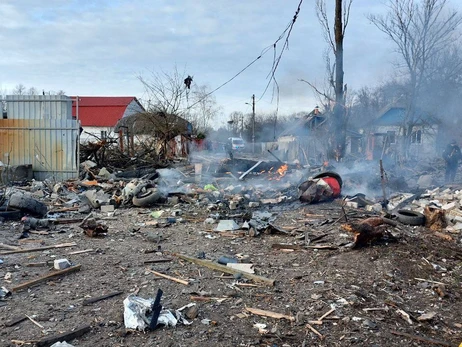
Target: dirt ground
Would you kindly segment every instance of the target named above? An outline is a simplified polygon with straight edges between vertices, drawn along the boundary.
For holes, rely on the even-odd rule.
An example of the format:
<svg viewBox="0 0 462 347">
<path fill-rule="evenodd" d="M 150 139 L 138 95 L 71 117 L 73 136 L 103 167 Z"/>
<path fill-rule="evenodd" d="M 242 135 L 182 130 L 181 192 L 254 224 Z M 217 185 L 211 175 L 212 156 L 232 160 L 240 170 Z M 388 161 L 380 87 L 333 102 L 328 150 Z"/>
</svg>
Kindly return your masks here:
<svg viewBox="0 0 462 347">
<path fill-rule="evenodd" d="M 398 238 L 397 242 L 384 242 L 360 249 L 344 247 L 353 237 L 340 229 L 341 209 L 336 202 L 308 205 L 292 202 L 263 209 L 277 214 L 276 225 L 289 229 L 298 228 L 293 234 L 262 234 L 256 237 L 233 237 L 212 231 L 214 226 L 202 223 L 209 213 L 192 205 L 182 207 L 184 222 L 161 228 L 143 225 L 153 218 L 148 214 L 156 208 L 117 209 L 112 219 L 102 212 L 98 215 L 109 228 L 106 237 L 90 238 L 84 234 L 78 224 L 58 225 L 47 235 L 32 234 L 25 241 L 18 240 L 21 224 L 9 222 L 0 223 L 0 242 L 25 247 L 36 247 L 75 242 L 77 246 L 40 252 L 0 255 L 0 285 L 10 288 L 49 273 L 54 259 L 67 258 L 74 264 L 81 264 L 81 270 L 16 292 L 0 302 L 0 346 L 31 345 L 45 336 L 52 336 L 86 324 L 92 325 L 90 331 L 68 343 L 79 347 L 110 346 L 408 346 L 458 346 L 462 341 L 462 256 L 460 243 L 443 240 L 425 228 L 400 225 L 389 229 Z M 165 308 L 176 309 L 195 301 L 199 311 L 192 324 L 158 328 L 154 332 L 125 331 L 123 315 L 123 300 L 132 292 L 143 298 L 154 298 L 159 288 L 164 292 L 161 302 Z M 179 253 L 195 257 L 204 252 L 206 259 L 215 261 L 221 256 L 245 255 L 254 266 L 256 274 L 276 280 L 274 287 L 233 277 L 177 258 L 174 254 Z M 309 245 L 331 245 L 338 249 L 304 248 L 293 250 L 271 248 L 273 244 L 304 245 L 304 231 L 313 241 Z M 292 316 L 294 320 L 264 317 L 247 312 L 245 307 L 261 309 Z M 189 281 L 189 286 L 155 276 L 147 268 Z M 83 306 L 83 300 L 114 292 L 123 291 L 120 295 Z M 365 212 L 357 209 L 347 209 L 350 220 L 366 218 Z M 38 325 L 27 319 L 9 327 L 9 322 L 25 315 L 33 318 Z M 150 264 L 144 262 L 161 258 L 171 258 L 171 262 Z M 255 323 L 266 324 L 265 331 L 259 331 Z M 71 251 L 90 250 L 84 253 L 71 255 Z M 49 262 L 33 268 L 28 264 Z M 426 319 L 425 313 L 434 318 Z"/>
</svg>

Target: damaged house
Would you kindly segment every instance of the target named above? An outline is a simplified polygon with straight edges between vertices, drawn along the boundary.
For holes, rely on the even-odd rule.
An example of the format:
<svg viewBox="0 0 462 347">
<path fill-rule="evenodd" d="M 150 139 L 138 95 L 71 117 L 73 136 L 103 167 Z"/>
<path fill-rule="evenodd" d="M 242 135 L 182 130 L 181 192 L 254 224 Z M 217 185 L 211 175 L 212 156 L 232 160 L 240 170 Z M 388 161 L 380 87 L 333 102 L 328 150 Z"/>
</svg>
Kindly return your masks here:
<svg viewBox="0 0 462 347">
<path fill-rule="evenodd" d="M 299 119 L 290 127 L 280 134 L 276 143 L 270 143 L 270 148 L 265 148 L 272 150 L 281 160 L 288 161 L 293 161 L 297 160 L 303 164 L 322 164 L 327 157 L 326 152 L 328 145 L 329 134 L 328 121 L 328 116 L 319 112 L 317 107 L 313 111 Z M 357 132 L 347 129 L 346 134 L 346 149 L 345 153 L 354 157 L 360 155 L 363 150 L 362 142 L 363 140 L 363 135 Z"/>
<path fill-rule="evenodd" d="M 367 139 L 366 154 L 367 160 L 377 160 L 383 158 L 394 159 L 399 151 L 403 138 L 403 126 L 405 121 L 406 111 L 404 107 L 393 106 L 386 109 L 376 120 L 371 123 L 369 133 Z M 414 159 L 419 159 L 433 157 L 440 151 L 439 144 L 441 139 L 441 122 L 435 117 L 420 111 L 411 135 L 409 153 Z"/>
<path fill-rule="evenodd" d="M 78 151 L 79 123 L 72 115 L 72 98 L 62 95 L 8 95 L 1 99 L 2 111 L 2 116 L 0 120 L 0 166 L 3 182 L 13 180 L 32 179 L 43 180 L 47 179 L 62 180 L 78 177 L 79 159 Z"/>
<path fill-rule="evenodd" d="M 189 147 L 192 131 L 192 124 L 183 118 L 172 114 L 166 114 L 162 112 L 142 112 L 136 114 L 125 116 L 116 124 L 115 131 L 119 133 L 120 145 L 121 150 L 133 155 L 140 148 L 147 150 L 154 150 L 158 157 L 166 159 L 187 157 L 189 153 Z"/>
<path fill-rule="evenodd" d="M 80 136 L 80 142 L 83 143 L 100 140 L 104 140 L 113 135 L 115 127 L 118 121 L 124 117 L 144 112 L 145 110 L 136 97 L 130 96 L 125 97 L 107 96 L 80 96 L 73 97 L 74 101 L 72 107 L 72 113 L 75 118 L 80 120 L 82 128 L 83 129 Z"/>
<path fill-rule="evenodd" d="M 293 125 L 280 134 L 275 145 L 273 145 L 274 152 L 281 160 L 290 162 L 296 160 L 304 164 L 322 161 L 323 152 L 326 145 L 326 117 L 320 113 L 317 107 L 315 110 L 297 120 Z"/>
</svg>

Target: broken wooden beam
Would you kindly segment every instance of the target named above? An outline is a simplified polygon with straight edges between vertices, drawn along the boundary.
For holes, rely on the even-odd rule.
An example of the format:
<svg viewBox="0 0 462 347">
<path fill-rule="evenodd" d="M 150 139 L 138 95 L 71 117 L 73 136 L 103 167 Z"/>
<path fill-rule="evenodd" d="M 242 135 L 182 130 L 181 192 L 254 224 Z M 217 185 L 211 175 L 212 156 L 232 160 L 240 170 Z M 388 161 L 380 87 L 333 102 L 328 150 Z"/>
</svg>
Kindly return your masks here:
<svg viewBox="0 0 462 347">
<path fill-rule="evenodd" d="M 443 341 L 437 340 L 432 339 L 416 335 L 414 335 L 406 333 L 393 330 L 390 331 L 390 332 L 395 335 L 399 336 L 408 337 L 408 338 L 416 340 L 427 343 L 432 344 L 444 346 L 453 346 L 453 345 Z"/>
<path fill-rule="evenodd" d="M 184 280 L 173 277 L 162 273 L 160 273 L 156 271 L 146 268 L 146 271 L 150 272 L 156 275 L 157 276 L 168 279 L 172 281 L 186 285 L 189 285 L 189 281 Z"/>
<path fill-rule="evenodd" d="M 23 283 L 12 288 L 11 291 L 13 292 L 30 287 L 36 284 L 49 280 L 49 279 L 69 274 L 80 270 L 81 266 L 80 264 L 78 265 L 72 266 L 66 269 L 62 270 L 55 271 L 51 273 L 33 280 Z"/>
<path fill-rule="evenodd" d="M 52 345 L 57 342 L 67 342 L 79 337 L 80 337 L 91 330 L 91 326 L 89 325 L 83 325 L 79 327 L 72 331 L 59 334 L 53 336 L 45 337 L 38 341 L 37 340 L 36 346 L 39 347 L 48 347 Z"/>
<path fill-rule="evenodd" d="M 240 274 L 244 277 L 258 282 L 262 282 L 270 286 L 274 286 L 276 280 L 260 276 L 233 269 L 229 267 L 207 260 L 200 259 L 188 256 L 181 254 L 174 254 L 179 258 L 199 265 L 207 267 L 214 270 L 219 271 L 230 274 Z"/>
<path fill-rule="evenodd" d="M 173 260 L 169 258 L 161 258 L 163 259 L 158 259 L 148 260 L 144 261 L 144 264 L 159 263 L 169 262 Z"/>
<path fill-rule="evenodd" d="M 317 249 L 322 250 L 320 249 L 327 250 L 337 250 L 338 248 L 338 247 L 330 245 L 315 245 L 311 246 L 307 246 L 304 248 L 313 249 Z"/>
<path fill-rule="evenodd" d="M 10 320 L 4 324 L 6 328 L 7 327 L 11 327 L 27 319 L 27 317 L 26 315 L 23 315 L 16 317 Z"/>
<path fill-rule="evenodd" d="M 296 318 L 293 316 L 283 314 L 271 311 L 264 310 L 256 308 L 245 307 L 245 310 L 253 314 L 260 315 L 258 316 L 263 316 L 278 319 L 286 319 L 290 321 L 295 321 Z"/>
<path fill-rule="evenodd" d="M 308 323 L 307 322 L 306 327 L 309 329 L 314 333 L 322 340 L 324 339 L 324 336 L 318 331 Z"/>
<path fill-rule="evenodd" d="M 123 293 L 123 291 L 116 291 L 111 293 L 97 297 L 86 299 L 82 302 L 82 305 L 89 305 L 93 303 L 107 299 L 119 295 Z"/>
<path fill-rule="evenodd" d="M 14 250 L 10 251 L 0 252 L 0 255 L 7 255 L 12 254 L 23 253 L 36 252 L 45 250 L 61 248 L 68 247 L 72 247 L 78 245 L 75 243 L 62 243 L 64 244 L 60 244 L 51 246 L 39 247 L 38 248 L 22 249 Z"/>
<path fill-rule="evenodd" d="M 20 247 L 10 245 L 2 243 L 0 243 L 0 248 L 2 248 L 12 250 L 20 250 Z"/>
<path fill-rule="evenodd" d="M 85 253 L 92 252 L 95 250 L 93 249 L 84 249 L 86 250 L 82 250 L 70 252 L 69 251 L 68 255 L 76 255 Z"/>
<path fill-rule="evenodd" d="M 305 247 L 301 245 L 297 245 L 279 244 L 272 244 L 271 247 L 273 249 L 287 249 L 296 250 L 300 250 L 304 248 Z"/>
</svg>

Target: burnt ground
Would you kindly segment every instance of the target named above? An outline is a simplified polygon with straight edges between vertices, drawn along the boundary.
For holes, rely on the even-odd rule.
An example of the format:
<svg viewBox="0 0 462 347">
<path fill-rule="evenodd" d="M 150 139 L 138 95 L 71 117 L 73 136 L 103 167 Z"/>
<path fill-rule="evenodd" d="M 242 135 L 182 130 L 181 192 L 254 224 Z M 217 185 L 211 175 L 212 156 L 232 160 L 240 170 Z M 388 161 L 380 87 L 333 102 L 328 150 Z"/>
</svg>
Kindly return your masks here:
<svg viewBox="0 0 462 347">
<path fill-rule="evenodd" d="M 2 286 L 9 288 L 49 273 L 51 265 L 31 267 L 27 264 L 47 262 L 64 257 L 81 266 L 80 271 L 15 292 L 0 303 L 0 326 L 24 315 L 32 316 L 43 329 L 27 319 L 10 327 L 3 326 L 0 333 L 0 346 L 13 346 L 71 330 L 84 324 L 91 324 L 91 331 L 69 342 L 75 346 L 348 346 L 424 346 L 438 344 L 457 347 L 462 341 L 462 308 L 460 304 L 462 271 L 460 244 L 441 239 L 425 228 L 399 225 L 391 230 L 399 242 L 386 242 L 355 250 L 343 246 L 353 238 L 340 229 L 341 208 L 333 202 L 314 205 L 303 205 L 296 203 L 277 205 L 273 210 L 278 216 L 274 224 L 289 229 L 297 228 L 292 235 L 278 234 L 262 234 L 256 237 L 233 237 L 212 232 L 212 226 L 202 223 L 208 214 L 206 210 L 185 207 L 182 217 L 187 221 L 162 228 L 142 225 L 151 219 L 148 209 L 134 208 L 116 210 L 114 218 L 103 220 L 109 227 L 107 237 L 91 238 L 85 235 L 77 224 L 59 225 L 47 235 L 32 234 L 23 242 L 18 242 L 20 223 L 6 222 L 0 225 L 0 240 L 4 243 L 33 247 L 75 242 L 75 247 L 1 256 L 0 274 Z M 123 317 L 123 299 L 132 292 L 144 298 L 154 298 L 159 288 L 164 292 L 161 302 L 165 308 L 176 309 L 192 302 L 197 303 L 198 315 L 190 326 L 162 327 L 149 332 L 125 331 Z M 247 285 L 237 285 L 235 278 L 174 257 L 174 253 L 196 256 L 203 251 L 207 259 L 216 261 L 220 256 L 247 255 L 257 274 L 277 280 L 273 287 L 251 281 L 238 281 Z M 306 230 L 310 239 L 327 234 L 309 245 L 336 245 L 337 249 L 303 249 L 296 250 L 272 249 L 272 243 L 304 244 L 303 235 Z M 245 311 L 246 307 L 263 309 L 296 317 L 294 321 L 263 317 Z M 158 277 L 148 272 L 146 268 L 191 281 L 188 286 Z M 113 292 L 119 289 L 123 294 L 88 305 L 83 305 L 83 300 Z M 363 219 L 366 215 L 362 209 L 348 209 L 349 219 Z M 310 324 L 322 337 L 310 330 L 306 323 L 320 318 L 334 308 L 321 324 Z M 147 264 L 143 262 L 160 258 L 173 258 L 169 263 Z M 436 313 L 431 320 L 418 321 L 418 317 L 428 313 Z M 266 332 L 259 332 L 254 323 L 266 323 Z M 89 248 L 94 251 L 72 255 L 68 253 Z M 410 316 L 406 321 L 398 310 L 402 310 Z M 430 343 L 418 338 L 437 340 Z"/>
</svg>

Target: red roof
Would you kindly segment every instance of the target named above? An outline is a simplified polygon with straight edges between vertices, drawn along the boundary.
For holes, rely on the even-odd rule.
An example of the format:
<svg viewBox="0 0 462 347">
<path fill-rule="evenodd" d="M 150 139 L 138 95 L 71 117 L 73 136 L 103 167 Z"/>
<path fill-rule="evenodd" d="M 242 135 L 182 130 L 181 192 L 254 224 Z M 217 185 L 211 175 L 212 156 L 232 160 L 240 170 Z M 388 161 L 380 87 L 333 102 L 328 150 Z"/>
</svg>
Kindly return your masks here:
<svg viewBox="0 0 462 347">
<path fill-rule="evenodd" d="M 128 106 L 133 100 L 137 101 L 135 97 L 113 97 L 79 96 L 78 105 L 78 116 L 82 126 L 107 127 L 114 127 L 124 114 Z M 71 97 L 74 99 L 72 109 L 72 113 L 73 117 L 76 117 L 76 104 L 75 97 Z"/>
</svg>

